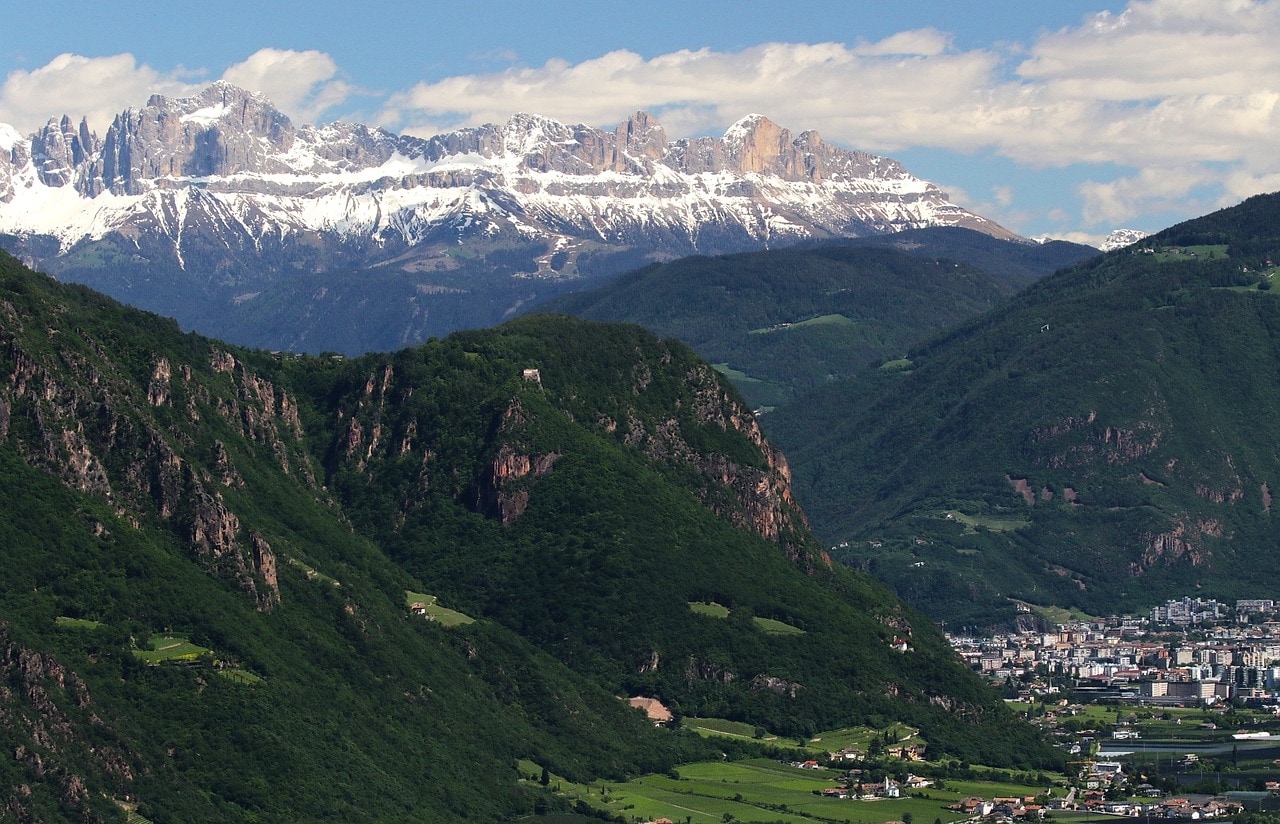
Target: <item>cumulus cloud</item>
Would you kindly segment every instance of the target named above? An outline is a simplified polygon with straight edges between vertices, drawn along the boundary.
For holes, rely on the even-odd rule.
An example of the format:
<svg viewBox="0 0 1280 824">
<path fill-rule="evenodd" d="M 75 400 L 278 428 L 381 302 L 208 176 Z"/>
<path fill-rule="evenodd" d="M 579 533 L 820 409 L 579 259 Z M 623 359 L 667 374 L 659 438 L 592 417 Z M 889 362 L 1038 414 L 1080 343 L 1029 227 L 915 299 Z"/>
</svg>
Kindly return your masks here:
<svg viewBox="0 0 1280 824">
<path fill-rule="evenodd" d="M 536 68 L 514 68 L 495 73 L 453 77 L 416 86 L 390 98 L 378 121 L 392 127 L 424 121 L 466 126 L 505 121 L 515 110 L 533 111 L 566 121 L 601 125 L 619 122 L 640 108 L 658 115 L 671 135 L 689 135 L 722 129 L 749 112 L 765 112 L 774 120 L 801 128 L 816 128 L 840 140 L 879 150 L 913 144 L 913 135 L 939 125 L 930 111 L 939 108 L 936 101 L 964 102 L 989 81 L 998 61 L 995 55 L 977 50 L 960 54 L 945 52 L 945 38 L 933 31 L 901 33 L 877 44 L 852 47 L 837 43 L 803 44 L 767 43 L 736 52 L 685 50 L 647 59 L 624 49 L 573 65 L 556 59 Z"/>
<path fill-rule="evenodd" d="M 142 105 L 152 93 L 180 96 L 191 93 L 199 87 L 184 80 L 185 72 L 182 68 L 165 74 L 139 62 L 130 54 L 92 58 L 63 53 L 44 66 L 31 71 L 17 70 L 10 73 L 0 87 L 0 121 L 14 126 L 24 133 L 35 131 L 51 117 L 66 114 L 77 120 L 82 116 L 87 117 L 92 128 L 102 132 L 118 113 L 132 106 Z"/>
<path fill-rule="evenodd" d="M 153 93 L 177 98 L 195 94 L 208 82 L 198 73 L 179 68 L 165 73 L 138 62 L 131 53 L 96 58 L 64 53 L 38 69 L 12 71 L 0 87 L 0 122 L 9 123 L 25 134 L 36 130 L 52 116 L 87 117 L 92 128 L 102 133 L 117 114 L 131 107 L 143 106 Z M 283 111 L 301 122 L 313 122 L 328 110 L 348 100 L 358 90 L 341 76 L 340 70 L 330 56 L 321 52 L 263 49 L 227 69 L 222 78 L 249 90 L 264 92 Z"/>
<path fill-rule="evenodd" d="M 574 63 L 562 60 L 418 83 L 384 98 L 374 121 L 393 130 L 424 134 L 506 120 L 516 111 L 534 112 L 572 123 L 610 127 L 640 108 L 658 116 L 672 137 L 717 133 L 749 112 L 759 112 L 794 130 L 816 129 L 831 143 L 888 154 L 913 146 L 1000 156 L 1027 167 L 1087 169 L 1097 179 L 1078 188 L 1084 218 L 1096 224 L 1147 214 L 1195 193 L 1211 206 L 1280 185 L 1280 0 L 1131 0 L 1122 13 L 1100 13 L 1027 42 L 960 50 L 948 33 L 929 28 L 898 32 L 873 43 L 764 43 L 736 51 L 684 50 L 648 57 L 623 49 Z M 200 75 L 180 69 L 162 73 L 125 54 L 95 59 L 65 54 L 34 71 L 13 71 L 0 86 L 0 119 L 30 132 L 52 114 L 86 114 L 99 130 L 117 111 L 144 103 L 149 93 L 191 94 Z M 268 94 L 290 117 L 314 123 L 360 94 L 332 59 L 322 52 L 264 49 L 224 71 L 225 80 Z M 1016 211 L 1016 197 L 995 191 L 992 201 L 1000 210 Z"/>
<path fill-rule="evenodd" d="M 828 141 L 887 154 L 908 147 L 990 152 L 1036 168 L 1094 164 L 1150 171 L 1081 188 L 1089 220 L 1126 218 L 1177 200 L 1191 179 L 1220 186 L 1223 200 L 1271 183 L 1280 172 L 1280 48 L 1280 3 L 1257 0 L 1132 0 L 1123 12 L 1094 14 L 1075 26 L 1042 35 L 1035 42 L 959 51 L 945 33 L 930 29 L 901 32 L 874 43 L 764 44 L 735 52 L 681 51 L 646 59 L 624 50 L 574 64 L 554 60 L 538 67 L 447 78 L 392 95 L 378 120 L 386 126 L 456 127 L 503 121 L 516 110 L 534 111 L 570 122 L 607 126 L 642 108 L 657 115 L 672 136 L 717 132 L 749 112 L 761 112 L 794 129 L 817 129 Z"/>
<path fill-rule="evenodd" d="M 246 89 L 265 93 L 279 109 L 301 122 L 316 122 L 328 110 L 350 98 L 355 91 L 355 87 L 340 76 L 339 67 L 329 55 L 318 51 L 297 51 L 266 48 L 258 51 L 242 62 L 227 69 L 222 79 Z"/>
</svg>

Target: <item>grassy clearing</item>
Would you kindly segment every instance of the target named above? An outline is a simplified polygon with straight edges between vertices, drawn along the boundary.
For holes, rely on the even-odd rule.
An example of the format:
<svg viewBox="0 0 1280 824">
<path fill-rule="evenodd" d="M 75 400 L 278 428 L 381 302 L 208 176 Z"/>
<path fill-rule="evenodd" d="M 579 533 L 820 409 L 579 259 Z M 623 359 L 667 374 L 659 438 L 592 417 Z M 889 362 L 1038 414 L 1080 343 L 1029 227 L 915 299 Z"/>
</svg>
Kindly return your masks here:
<svg viewBox="0 0 1280 824">
<path fill-rule="evenodd" d="M 914 365 L 911 359 L 903 358 L 900 359 L 888 361 L 880 365 L 879 369 L 886 371 L 909 371 Z"/>
<path fill-rule="evenodd" d="M 760 617 L 753 617 L 753 622 L 756 627 L 769 634 L 780 635 L 794 635 L 805 634 L 805 630 L 783 622 L 772 619 Z"/>
<path fill-rule="evenodd" d="M 309 581 L 324 583 L 336 587 L 342 586 L 339 581 L 318 571 L 296 558 L 289 558 L 288 564 L 303 571 Z"/>
<path fill-rule="evenodd" d="M 730 380 L 736 384 L 746 383 L 747 384 L 763 384 L 767 381 L 754 377 L 749 374 L 733 368 L 732 369 L 727 362 L 723 363 L 713 364 L 713 368 Z"/>
<path fill-rule="evenodd" d="M 760 617 L 753 617 L 753 622 L 758 629 L 769 634 L 784 635 L 805 634 L 804 630 L 781 621 Z M 720 619 L 726 619 L 732 612 L 726 606 L 713 602 L 689 602 L 689 607 L 694 613 Z"/>
<path fill-rule="evenodd" d="M 730 737 L 756 739 L 756 727 L 750 724 L 715 718 L 696 718 L 686 717 L 681 721 L 684 727 L 705 735 L 718 735 Z M 769 737 L 771 741 L 777 737 Z"/>
<path fill-rule="evenodd" d="M 923 740 L 918 737 L 920 731 L 904 724 L 895 723 L 884 729 L 874 729 L 866 727 L 846 728 L 819 733 L 811 741 L 813 748 L 834 752 L 854 747 L 866 753 L 872 738 L 882 738 L 886 731 L 894 743 L 891 747 L 905 742 L 924 744 Z"/>
<path fill-rule="evenodd" d="M 856 326 L 857 322 L 843 315 L 837 314 L 828 314 L 797 322 L 779 324 L 764 328 L 749 330 L 749 334 L 768 334 L 813 326 Z"/>
<path fill-rule="evenodd" d="M 74 618 L 66 616 L 59 616 L 55 618 L 55 624 L 61 628 L 79 630 L 94 630 L 102 628 L 104 624 L 100 622 L 88 619 Z"/>
<path fill-rule="evenodd" d="M 246 685 L 253 685 L 263 683 L 264 679 L 246 670 L 235 668 L 237 669 L 226 669 L 214 670 L 217 674 L 234 682 Z"/>
<path fill-rule="evenodd" d="M 969 515 L 957 510 L 950 510 L 944 513 L 944 518 L 964 524 L 967 533 L 973 534 L 978 526 L 994 532 L 1003 532 L 1012 531 L 1029 525 L 1029 519 L 1015 517 L 1003 518 Z"/>
<path fill-rule="evenodd" d="M 213 650 L 193 644 L 185 638 L 177 636 L 161 634 L 153 634 L 149 639 L 150 649 L 134 649 L 133 654 L 140 660 L 149 664 L 157 664 L 169 661 L 193 661 L 203 656 L 213 656 Z"/>
<path fill-rule="evenodd" d="M 1091 621 L 1093 616 L 1074 608 L 1069 609 L 1055 606 L 1042 606 L 1025 602 L 1016 602 L 1025 605 L 1034 613 L 1055 624 L 1063 624 L 1078 621 Z"/>
<path fill-rule="evenodd" d="M 714 602 L 707 603 L 701 602 L 689 602 L 689 607 L 694 613 L 722 619 L 728 617 L 730 613 L 730 609 Z"/>
<path fill-rule="evenodd" d="M 1153 254 L 1157 262 L 1174 262 L 1198 259 L 1211 259 L 1221 257 L 1226 257 L 1228 248 L 1226 245 L 1196 245 L 1198 246 L 1170 247 L 1159 250 Z"/>
<path fill-rule="evenodd" d="M 447 627 L 452 627 L 474 623 L 475 619 L 463 613 L 443 607 L 438 604 L 436 596 L 406 590 L 405 595 L 406 604 L 410 609 L 421 608 L 423 617 L 429 620 L 435 621 Z"/>
</svg>

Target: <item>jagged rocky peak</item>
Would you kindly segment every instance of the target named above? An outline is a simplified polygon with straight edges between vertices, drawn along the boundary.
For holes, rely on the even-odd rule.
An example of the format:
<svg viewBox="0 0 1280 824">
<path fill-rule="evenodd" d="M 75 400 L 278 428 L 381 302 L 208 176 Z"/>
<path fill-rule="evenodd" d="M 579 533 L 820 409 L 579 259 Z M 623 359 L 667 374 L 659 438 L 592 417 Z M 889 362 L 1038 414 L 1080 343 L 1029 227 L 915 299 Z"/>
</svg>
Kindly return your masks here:
<svg viewBox="0 0 1280 824">
<path fill-rule="evenodd" d="M 638 111 L 626 121 L 618 125 L 614 132 L 618 148 L 633 156 L 653 160 L 659 160 L 667 151 L 668 143 L 665 131 L 661 124 L 646 111 Z"/>
<path fill-rule="evenodd" d="M 72 182 L 78 166 L 91 157 L 99 148 L 97 136 L 90 132 L 86 119 L 82 119 L 78 128 L 74 127 L 69 116 L 63 115 L 61 119 L 51 117 L 45 126 L 34 135 L 31 141 L 31 153 L 36 163 L 36 173 L 45 186 L 60 187 Z"/>
<path fill-rule="evenodd" d="M 91 165 L 80 190 L 93 196 L 106 188 L 116 193 L 139 194 L 147 188 L 146 182 L 162 178 L 228 175 L 244 172 L 285 173 L 292 171 L 278 156 L 290 150 L 296 136 L 289 118 L 277 110 L 263 94 L 249 92 L 224 82 L 216 82 L 194 97 L 173 99 L 154 94 L 143 109 L 131 109 L 116 118 L 103 141 L 101 157 Z"/>
<path fill-rule="evenodd" d="M 758 114 L 750 114 L 729 127 L 724 134 L 723 140 L 734 170 L 743 173 L 772 173 L 780 160 L 785 164 L 792 147 L 791 132 L 781 127 L 765 116 Z"/>
</svg>

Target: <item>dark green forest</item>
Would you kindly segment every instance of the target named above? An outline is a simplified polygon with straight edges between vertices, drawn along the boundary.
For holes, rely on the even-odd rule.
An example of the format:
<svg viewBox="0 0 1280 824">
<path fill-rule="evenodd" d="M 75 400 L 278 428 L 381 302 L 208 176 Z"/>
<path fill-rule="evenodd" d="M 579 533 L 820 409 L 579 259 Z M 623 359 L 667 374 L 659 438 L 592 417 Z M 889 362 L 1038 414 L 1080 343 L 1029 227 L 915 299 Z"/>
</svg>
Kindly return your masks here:
<svg viewBox="0 0 1280 824">
<path fill-rule="evenodd" d="M 679 714 L 719 715 L 794 736 L 845 724 L 902 721 L 925 729 L 933 752 L 979 763 L 1053 767 L 1059 759 L 954 658 L 935 628 L 871 578 L 828 561 L 792 499 L 780 459 L 733 388 L 687 348 L 635 328 L 544 316 L 364 358 L 298 357 L 229 347 L 78 287 L 61 285 L 0 255 L 0 547 L 0 727 L 7 810 L 26 820 L 123 820 L 127 806 L 155 822 L 344 820 L 497 821 L 556 803 L 536 781 L 522 781 L 515 762 L 524 758 L 571 779 L 630 776 L 720 755 L 724 748 L 677 729 L 656 729 L 618 696 L 658 696 Z M 426 593 L 475 621 L 455 626 L 409 613 L 406 593 Z M 733 609 L 724 621 L 695 613 L 691 601 L 715 601 Z M 764 633 L 754 617 L 774 619 L 804 633 Z M 889 645 L 894 637 L 910 639 L 906 654 Z"/>
</svg>

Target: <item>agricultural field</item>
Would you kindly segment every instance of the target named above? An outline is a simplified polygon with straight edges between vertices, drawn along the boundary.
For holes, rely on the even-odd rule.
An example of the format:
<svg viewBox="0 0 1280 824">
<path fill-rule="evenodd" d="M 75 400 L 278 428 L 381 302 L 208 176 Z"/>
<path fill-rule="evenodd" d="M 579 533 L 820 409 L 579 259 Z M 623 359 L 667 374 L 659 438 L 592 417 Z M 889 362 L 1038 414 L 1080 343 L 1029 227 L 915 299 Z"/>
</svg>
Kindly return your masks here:
<svg viewBox="0 0 1280 824">
<path fill-rule="evenodd" d="M 1029 525 L 1029 521 L 1024 517 L 1001 517 L 968 515 L 957 510 L 949 510 L 944 513 L 945 519 L 954 521 L 965 525 L 967 535 L 976 533 L 978 526 L 993 532 L 1005 532 L 1015 530 Z"/>
<path fill-rule="evenodd" d="M 734 383 L 763 384 L 763 380 L 753 377 L 747 373 L 731 367 L 728 362 L 713 364 L 713 367 L 719 372 Z"/>
<path fill-rule="evenodd" d="M 474 623 L 475 619 L 463 613 L 443 607 L 439 605 L 436 596 L 410 591 L 405 591 L 405 605 L 411 609 L 418 607 L 422 609 L 422 614 L 426 619 L 438 622 L 443 626 L 450 627 Z"/>
<path fill-rule="evenodd" d="M 287 563 L 303 572 L 309 581 L 324 583 L 334 587 L 340 587 L 340 582 L 330 576 L 320 572 L 296 558 L 290 558 Z"/>
<path fill-rule="evenodd" d="M 690 602 L 689 606 L 691 611 L 698 614 L 716 618 L 726 618 L 730 615 L 730 610 L 721 604 L 715 603 Z"/>
<path fill-rule="evenodd" d="M 218 660 L 214 650 L 194 644 L 183 636 L 158 633 L 151 636 L 148 640 L 149 649 L 134 649 L 133 654 L 139 660 L 151 665 L 170 663 L 192 664 L 198 662 L 204 662 L 215 674 L 237 683 L 245 685 L 253 685 L 261 683 L 265 679 L 236 665 L 234 661 Z"/>
<path fill-rule="evenodd" d="M 769 634 L 778 635 L 800 635 L 805 634 L 805 630 L 778 620 L 760 617 L 753 617 L 753 623 L 761 630 Z"/>
<path fill-rule="evenodd" d="M 65 616 L 59 616 L 55 618 L 55 623 L 59 628 L 78 630 L 95 630 L 103 627 L 105 625 L 100 622 L 92 620 Z"/>
<path fill-rule="evenodd" d="M 1161 263 L 1185 261 L 1193 259 L 1203 259 L 1226 258 L 1229 246 L 1223 245 L 1193 245 L 1182 247 L 1170 247 L 1156 251 L 1154 255 L 1156 260 Z"/>
<path fill-rule="evenodd" d="M 145 663 L 156 664 L 172 661 L 194 661 L 203 656 L 213 656 L 213 650 L 190 643 L 188 639 L 180 636 L 161 634 L 153 634 L 148 641 L 149 649 L 133 649 L 134 656 Z"/>
<path fill-rule="evenodd" d="M 938 820 L 950 822 L 959 815 L 945 807 L 970 794 L 991 797 L 998 795 L 1022 796 L 1040 794 L 1046 788 L 972 781 L 945 781 L 945 789 L 928 789 L 917 795 L 893 799 L 860 800 L 823 797 L 820 791 L 837 786 L 843 770 L 801 768 L 761 758 L 734 762 L 707 762 L 682 766 L 671 774 L 647 776 L 621 784 L 578 785 L 555 779 L 554 785 L 564 797 L 631 820 L 651 820 L 662 817 L 689 824 L 732 821 L 800 824 L 804 822 L 899 822 L 908 817 L 924 824 Z"/>
<path fill-rule="evenodd" d="M 801 635 L 806 632 L 802 629 L 775 619 L 760 617 L 753 617 L 752 621 L 756 627 L 767 634 L 782 635 Z M 718 603 L 690 602 L 689 607 L 694 613 L 714 618 L 723 619 L 728 617 L 731 611 L 726 607 Z"/>
</svg>

